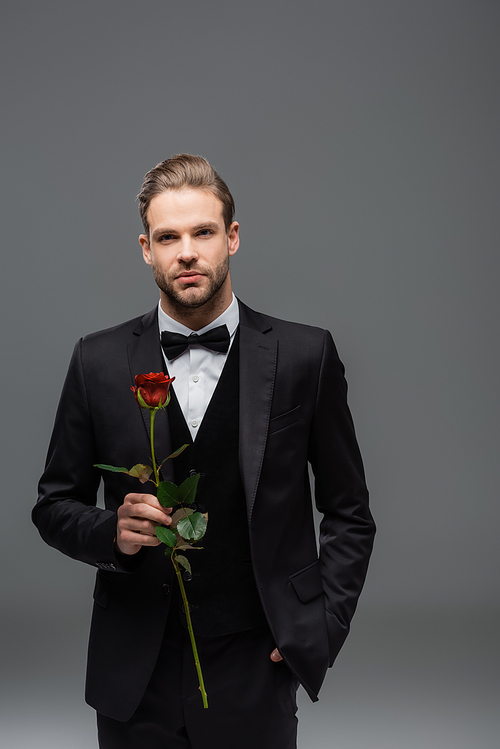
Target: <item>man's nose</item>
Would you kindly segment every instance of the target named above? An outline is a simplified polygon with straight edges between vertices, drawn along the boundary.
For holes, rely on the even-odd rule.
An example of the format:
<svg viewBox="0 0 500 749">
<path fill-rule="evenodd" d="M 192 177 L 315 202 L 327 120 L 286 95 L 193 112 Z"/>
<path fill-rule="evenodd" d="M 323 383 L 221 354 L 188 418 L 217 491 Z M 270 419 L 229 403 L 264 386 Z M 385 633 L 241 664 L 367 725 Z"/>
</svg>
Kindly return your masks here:
<svg viewBox="0 0 500 749">
<path fill-rule="evenodd" d="M 177 258 L 179 262 L 188 263 L 194 261 L 198 258 L 198 254 L 196 250 L 195 243 L 191 237 L 186 237 L 181 239 L 181 244 Z"/>
</svg>

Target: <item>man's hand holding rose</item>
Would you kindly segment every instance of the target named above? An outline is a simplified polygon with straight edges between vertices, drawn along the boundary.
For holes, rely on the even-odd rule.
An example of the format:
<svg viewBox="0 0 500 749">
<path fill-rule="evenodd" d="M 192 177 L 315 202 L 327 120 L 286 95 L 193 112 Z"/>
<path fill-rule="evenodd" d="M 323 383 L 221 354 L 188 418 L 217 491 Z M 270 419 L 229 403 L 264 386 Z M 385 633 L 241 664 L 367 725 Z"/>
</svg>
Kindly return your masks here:
<svg viewBox="0 0 500 749">
<path fill-rule="evenodd" d="M 142 546 L 157 546 L 161 543 L 155 533 L 155 527 L 159 524 L 166 526 L 171 524 L 170 514 L 173 509 L 162 507 L 154 495 L 146 494 L 131 493 L 125 496 L 123 505 L 118 510 L 118 518 L 116 544 L 120 552 L 129 555 L 137 554 Z"/>
</svg>

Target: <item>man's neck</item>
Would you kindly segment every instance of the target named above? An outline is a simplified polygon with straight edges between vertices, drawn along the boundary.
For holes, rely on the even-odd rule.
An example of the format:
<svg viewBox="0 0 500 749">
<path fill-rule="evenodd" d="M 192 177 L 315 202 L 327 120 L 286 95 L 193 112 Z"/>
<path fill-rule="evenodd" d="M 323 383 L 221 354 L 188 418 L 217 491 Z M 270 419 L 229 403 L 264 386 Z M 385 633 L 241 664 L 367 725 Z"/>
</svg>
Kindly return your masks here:
<svg viewBox="0 0 500 749">
<path fill-rule="evenodd" d="M 223 297 L 216 299 L 217 295 L 204 304 L 203 306 L 190 308 L 177 303 L 168 297 L 161 290 L 161 308 L 168 316 L 192 330 L 197 331 L 205 327 L 218 318 L 230 305 L 233 299 L 232 289 L 229 289 L 229 294 L 225 293 Z"/>
</svg>

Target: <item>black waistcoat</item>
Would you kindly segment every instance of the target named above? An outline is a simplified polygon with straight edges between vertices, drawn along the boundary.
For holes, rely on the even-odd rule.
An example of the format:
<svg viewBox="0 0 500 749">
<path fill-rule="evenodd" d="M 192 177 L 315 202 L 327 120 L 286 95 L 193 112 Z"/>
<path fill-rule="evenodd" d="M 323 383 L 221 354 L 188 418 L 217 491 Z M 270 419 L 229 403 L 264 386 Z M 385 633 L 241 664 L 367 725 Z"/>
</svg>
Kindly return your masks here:
<svg viewBox="0 0 500 749">
<path fill-rule="evenodd" d="M 246 507 L 243 487 L 239 467 L 239 335 L 237 335 L 194 442 L 192 438 L 174 392 L 168 410 L 173 450 L 186 442 L 190 445 L 173 463 L 176 484 L 180 484 L 192 471 L 200 474 L 196 504 L 199 511 L 208 512 L 208 524 L 205 536 L 197 543 L 204 549 L 185 552 L 191 562 L 192 576 L 184 572 L 185 586 L 195 633 L 204 636 L 214 636 L 245 630 L 263 623 L 264 617 L 252 570 Z"/>
</svg>

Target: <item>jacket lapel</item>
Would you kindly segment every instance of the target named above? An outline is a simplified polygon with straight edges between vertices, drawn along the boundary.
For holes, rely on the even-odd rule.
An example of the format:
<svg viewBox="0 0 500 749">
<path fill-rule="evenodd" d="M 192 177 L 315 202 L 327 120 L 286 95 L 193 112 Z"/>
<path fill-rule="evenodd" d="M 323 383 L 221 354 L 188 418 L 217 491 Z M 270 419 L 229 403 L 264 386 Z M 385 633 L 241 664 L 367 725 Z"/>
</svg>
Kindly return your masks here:
<svg viewBox="0 0 500 749">
<path fill-rule="evenodd" d="M 250 521 L 254 505 L 267 438 L 276 371 L 278 342 L 268 334 L 272 327 L 268 319 L 247 307 L 238 300 L 240 311 L 240 411 L 239 415 L 240 425 L 240 469 L 246 498 L 248 519 Z"/>
<path fill-rule="evenodd" d="M 128 347 L 128 354 L 131 378 L 131 384 L 134 385 L 136 374 L 155 372 L 165 372 L 165 365 L 160 343 L 158 325 L 157 306 L 152 311 L 146 314 L 133 332 L 133 338 Z M 168 407 L 156 415 L 155 420 L 154 437 L 156 457 L 160 462 L 172 452 L 170 436 L 170 430 L 168 424 Z M 146 409 L 141 408 L 140 412 L 144 422 L 148 444 L 150 440 L 150 412 Z M 173 474 L 170 468 L 170 461 L 166 461 L 161 472 L 163 480 L 173 480 Z"/>
</svg>

